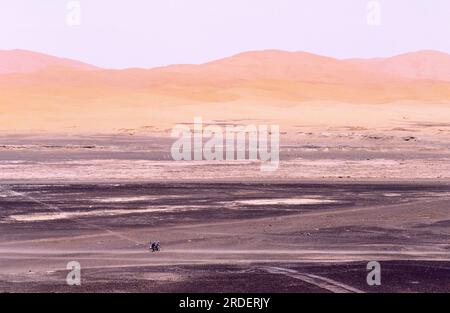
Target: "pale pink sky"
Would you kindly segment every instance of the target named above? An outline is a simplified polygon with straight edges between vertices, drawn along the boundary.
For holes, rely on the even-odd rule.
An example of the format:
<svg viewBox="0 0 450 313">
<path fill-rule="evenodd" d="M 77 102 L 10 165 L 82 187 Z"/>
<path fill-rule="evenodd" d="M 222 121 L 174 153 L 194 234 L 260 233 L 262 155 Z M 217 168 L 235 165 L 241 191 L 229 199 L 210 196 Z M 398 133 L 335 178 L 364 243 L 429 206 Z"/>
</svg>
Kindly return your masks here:
<svg viewBox="0 0 450 313">
<path fill-rule="evenodd" d="M 129 0 L 125 1 L 103 0 L 79 0 L 81 7 L 81 26 L 67 26 L 66 20 L 68 0 L 0 0 L 0 49 L 26 49 L 79 60 L 105 67 L 149 67 L 177 63 L 200 63 L 248 50 L 279 49 L 294 51 L 306 51 L 340 58 L 388 56 L 406 52 L 427 49 L 441 50 L 450 53 L 450 0 L 381 0 L 381 25 L 374 27 L 367 24 L 367 0 Z"/>
</svg>

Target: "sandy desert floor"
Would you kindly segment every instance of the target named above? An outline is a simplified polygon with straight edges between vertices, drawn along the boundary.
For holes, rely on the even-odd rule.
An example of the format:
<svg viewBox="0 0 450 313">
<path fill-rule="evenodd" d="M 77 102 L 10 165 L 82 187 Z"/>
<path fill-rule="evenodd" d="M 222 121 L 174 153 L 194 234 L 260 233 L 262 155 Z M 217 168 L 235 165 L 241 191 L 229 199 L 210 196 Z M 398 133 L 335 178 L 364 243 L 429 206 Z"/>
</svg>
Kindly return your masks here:
<svg viewBox="0 0 450 313">
<path fill-rule="evenodd" d="M 450 292 L 450 231 L 449 217 L 450 184 L 417 182 L 403 183 L 332 182 L 304 183 L 167 183 L 139 184 L 2 184 L 0 195 L 1 214 L 0 219 L 0 290 L 6 292 L 24 291 L 29 292 L 129 292 L 344 292 Z M 366 284 L 366 266 L 369 261 L 380 261 L 382 273 L 382 286 L 371 287 Z M 82 268 L 82 286 L 66 286 L 66 264 L 71 261 L 79 261 Z M 161 240 L 162 252 L 150 253 L 146 245 L 151 240 Z"/>
<path fill-rule="evenodd" d="M 165 134 L 150 136 L 128 132 L 112 135 L 1 135 L 0 159 L 0 291 L 55 292 L 314 292 L 450 292 L 450 181 L 449 124 L 422 125 L 415 123 L 388 129 L 298 127 L 294 132 L 282 133 L 279 170 L 272 172 L 261 172 L 259 162 L 237 161 L 224 163 L 212 161 L 174 162 L 168 152 L 174 140 Z M 82 269 L 82 285 L 74 288 L 66 284 L 67 264 L 70 260 L 80 262 Z M 368 261 L 379 261 L 382 268 L 382 285 L 375 288 L 366 284 Z M 150 253 L 147 246 L 150 240 L 161 240 L 162 252 Z"/>
<path fill-rule="evenodd" d="M 0 181 L 14 183 L 47 182 L 124 182 L 175 181 L 297 181 L 312 180 L 333 181 L 337 180 L 354 181 L 409 181 L 413 180 L 450 181 L 450 123 L 434 123 L 404 122 L 393 128 L 368 128 L 353 126 L 330 127 L 308 126 L 299 126 L 292 130 L 281 130 L 280 143 L 280 161 L 278 169 L 272 172 L 262 172 L 260 161 L 190 161 L 174 162 L 170 153 L 171 147 L 176 139 L 165 133 L 135 133 L 132 129 L 113 134 L 62 134 L 56 135 L 44 134 L 12 134 L 0 136 Z"/>
</svg>

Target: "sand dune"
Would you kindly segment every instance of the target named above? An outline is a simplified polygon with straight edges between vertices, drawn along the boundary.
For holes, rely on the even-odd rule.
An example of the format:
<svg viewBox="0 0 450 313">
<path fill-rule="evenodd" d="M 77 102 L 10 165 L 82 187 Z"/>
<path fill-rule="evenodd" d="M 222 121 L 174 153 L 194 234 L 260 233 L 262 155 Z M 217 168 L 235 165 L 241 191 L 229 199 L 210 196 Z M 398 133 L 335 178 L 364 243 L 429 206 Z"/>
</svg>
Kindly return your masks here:
<svg viewBox="0 0 450 313">
<path fill-rule="evenodd" d="M 88 64 L 73 60 L 55 57 L 40 53 L 22 50 L 9 50 L 7 51 L 0 51 L 0 74 L 13 73 L 26 73 L 33 72 L 53 67 L 57 67 L 78 70 L 91 70 L 96 69 L 96 67 Z"/>
<path fill-rule="evenodd" d="M 409 53 L 384 59 L 358 59 L 348 60 L 349 63 L 360 66 L 363 69 L 373 73 L 383 74 L 388 79 L 392 77 L 402 77 L 410 79 L 414 79 L 440 81 L 450 82 L 450 55 L 441 52 L 433 51 L 421 51 L 413 53 Z"/>
<path fill-rule="evenodd" d="M 414 111 L 414 117 L 428 116 L 427 122 L 441 122 L 433 118 L 450 118 L 448 110 L 450 101 L 450 55 L 431 51 L 416 52 L 385 59 L 354 60 L 342 60 L 301 52 L 289 52 L 274 50 L 246 52 L 220 60 L 198 65 L 178 65 L 149 69 L 133 69 L 115 70 L 95 68 L 86 64 L 25 51 L 0 52 L 0 122 L 4 131 L 113 131 L 119 128 L 137 128 L 150 125 L 163 129 L 181 121 L 191 121 L 194 116 L 203 116 L 210 119 L 228 120 L 235 119 L 269 119 L 283 125 L 294 125 L 296 118 L 308 117 L 309 124 L 344 125 L 339 122 L 347 119 L 358 121 L 358 126 L 365 126 L 371 123 L 385 125 L 386 118 L 400 121 Z M 357 111 L 349 110 L 352 105 L 359 105 Z M 405 103 L 412 108 L 405 111 Z M 438 116 L 429 112 L 439 112 Z"/>
</svg>

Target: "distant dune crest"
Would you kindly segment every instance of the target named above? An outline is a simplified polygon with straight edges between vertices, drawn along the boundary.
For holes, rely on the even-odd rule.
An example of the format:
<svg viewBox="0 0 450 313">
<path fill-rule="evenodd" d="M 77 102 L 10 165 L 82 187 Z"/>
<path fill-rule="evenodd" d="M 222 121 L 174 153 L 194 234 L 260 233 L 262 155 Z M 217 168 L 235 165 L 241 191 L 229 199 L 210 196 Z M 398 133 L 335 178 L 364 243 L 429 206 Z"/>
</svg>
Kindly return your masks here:
<svg viewBox="0 0 450 313">
<path fill-rule="evenodd" d="M 341 60 L 305 52 L 290 52 L 279 50 L 265 50 L 244 52 L 233 56 L 199 65 L 176 65 L 144 70 L 148 72 L 188 74 L 193 75 L 213 75 L 219 78 L 227 78 L 256 79 L 265 78 L 295 80 L 321 79 L 325 81 L 338 77 L 342 78 L 368 75 L 383 76 L 387 79 L 400 78 L 433 80 L 450 82 L 450 55 L 442 52 L 427 50 L 408 53 L 387 58 L 361 59 L 347 59 Z M 0 51 L 0 74 L 19 73 L 29 73 L 54 68 L 64 68 L 68 70 L 108 70 L 74 60 L 56 57 L 40 53 L 22 50 Z M 126 72 L 132 69 L 120 71 Z"/>
<path fill-rule="evenodd" d="M 418 52 L 409 53 L 383 59 L 359 59 L 349 60 L 349 62 L 360 66 L 365 70 L 372 72 L 376 72 L 391 76 L 397 76 L 412 79 L 418 79 L 444 81 L 450 81 L 450 55 L 441 52 L 433 51 L 420 51 Z"/>
<path fill-rule="evenodd" d="M 51 130 L 56 132 L 113 131 L 120 129 L 138 129 L 149 126 L 164 130 L 180 122 L 189 121 L 195 116 L 202 116 L 206 119 L 213 120 L 257 119 L 274 121 L 283 126 L 305 123 L 309 125 L 360 126 L 369 127 L 367 125 L 404 127 L 403 123 L 409 119 L 418 121 L 427 116 L 426 122 L 447 122 L 450 99 L 450 55 L 434 51 L 420 51 L 382 59 L 337 59 L 304 52 L 290 52 L 275 50 L 253 51 L 198 65 L 174 65 L 149 69 L 133 68 L 118 70 L 100 68 L 80 62 L 27 51 L 0 51 L 0 109 L 3 113 L 0 117 L 0 125 L 7 131 Z M 383 109 L 373 104 L 388 104 Z M 408 110 L 400 106 L 408 104 Z"/>
<path fill-rule="evenodd" d="M 75 70 L 90 70 L 97 69 L 97 67 L 77 61 L 56 57 L 34 52 L 22 50 L 10 50 L 8 51 L 0 51 L 0 74 L 17 73 L 29 73 L 53 67 L 65 68 Z"/>
</svg>

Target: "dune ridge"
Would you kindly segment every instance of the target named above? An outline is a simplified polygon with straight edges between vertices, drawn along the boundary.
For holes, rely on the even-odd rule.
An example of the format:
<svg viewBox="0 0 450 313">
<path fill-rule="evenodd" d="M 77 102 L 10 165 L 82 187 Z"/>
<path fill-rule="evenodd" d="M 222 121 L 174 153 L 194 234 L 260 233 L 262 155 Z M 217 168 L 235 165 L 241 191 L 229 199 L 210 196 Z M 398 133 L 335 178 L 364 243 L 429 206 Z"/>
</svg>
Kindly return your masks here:
<svg viewBox="0 0 450 313">
<path fill-rule="evenodd" d="M 198 65 L 183 64 L 148 69 L 136 68 L 117 70 L 100 68 L 73 60 L 64 59 L 22 50 L 0 51 L 0 121 L 3 130 L 31 130 L 42 129 L 65 130 L 70 128 L 82 131 L 89 129 L 115 129 L 119 127 L 141 127 L 145 125 L 168 127 L 182 120 L 189 120 L 198 115 L 213 119 L 271 118 L 282 125 L 288 119 L 293 125 L 296 116 L 307 118 L 315 123 L 331 123 L 342 120 L 342 115 L 355 115 L 353 119 L 359 119 L 361 125 L 383 122 L 386 118 L 401 120 L 409 111 L 392 104 L 410 104 L 415 117 L 428 116 L 431 122 L 436 116 L 441 119 L 450 118 L 447 114 L 450 101 L 450 54 L 434 51 L 420 51 L 387 58 L 369 59 L 339 59 L 302 52 L 291 52 L 276 50 L 251 51 Z M 387 112 L 372 105 L 388 105 L 394 112 Z M 359 105 L 354 112 L 352 105 Z"/>
<path fill-rule="evenodd" d="M 81 62 L 69 59 L 56 57 L 40 53 L 24 50 L 20 50 L 0 50 L 0 74 L 19 73 L 30 73 L 53 67 L 84 71 L 85 70 L 90 70 L 99 69 L 95 66 Z"/>
</svg>

